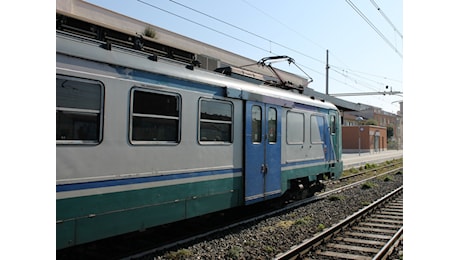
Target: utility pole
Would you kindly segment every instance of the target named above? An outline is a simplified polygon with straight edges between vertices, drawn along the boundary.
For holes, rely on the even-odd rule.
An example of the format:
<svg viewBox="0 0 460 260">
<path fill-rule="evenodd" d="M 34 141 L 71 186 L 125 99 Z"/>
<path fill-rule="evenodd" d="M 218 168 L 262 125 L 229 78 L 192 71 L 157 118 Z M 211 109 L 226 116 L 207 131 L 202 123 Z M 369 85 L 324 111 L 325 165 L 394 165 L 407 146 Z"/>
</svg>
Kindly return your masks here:
<svg viewBox="0 0 460 260">
<path fill-rule="evenodd" d="M 326 51 L 326 95 L 329 95 L 329 91 L 328 76 L 329 72 L 328 74 L 329 70 L 328 57 L 329 56 L 328 53 L 328 48 Z"/>
</svg>

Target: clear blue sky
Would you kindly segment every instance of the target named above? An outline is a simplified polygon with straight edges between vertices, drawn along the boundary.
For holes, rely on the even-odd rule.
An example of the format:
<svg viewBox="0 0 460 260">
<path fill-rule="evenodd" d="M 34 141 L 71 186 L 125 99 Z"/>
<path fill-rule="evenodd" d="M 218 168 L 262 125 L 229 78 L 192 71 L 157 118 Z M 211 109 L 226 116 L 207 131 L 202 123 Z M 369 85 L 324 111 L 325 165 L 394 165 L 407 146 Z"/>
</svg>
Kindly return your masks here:
<svg viewBox="0 0 460 260">
<path fill-rule="evenodd" d="M 314 79 L 310 87 L 325 94 L 325 81 L 326 49 L 329 49 L 329 63 L 331 67 L 329 74 L 329 93 L 355 93 L 385 91 L 387 85 L 394 91 L 403 91 L 402 74 L 403 54 L 403 39 L 399 33 L 404 36 L 403 27 L 402 1 L 364 0 L 317 1 L 309 0 L 278 1 L 270 0 L 198 1 L 177 0 L 173 1 L 134 0 L 122 1 L 100 0 L 90 0 L 89 2 L 105 8 L 217 47 L 233 52 L 257 61 L 264 57 L 276 55 L 287 55 L 293 58 L 300 67 Z M 399 110 L 399 103 L 393 103 L 402 100 L 403 96 L 373 95 L 366 96 L 340 97 L 347 100 L 380 107 L 387 111 L 395 113 Z M 274 66 L 303 76 L 302 72 L 292 65 L 277 63 Z M 382 34 L 377 33 L 357 12 L 352 5 Z"/>
</svg>

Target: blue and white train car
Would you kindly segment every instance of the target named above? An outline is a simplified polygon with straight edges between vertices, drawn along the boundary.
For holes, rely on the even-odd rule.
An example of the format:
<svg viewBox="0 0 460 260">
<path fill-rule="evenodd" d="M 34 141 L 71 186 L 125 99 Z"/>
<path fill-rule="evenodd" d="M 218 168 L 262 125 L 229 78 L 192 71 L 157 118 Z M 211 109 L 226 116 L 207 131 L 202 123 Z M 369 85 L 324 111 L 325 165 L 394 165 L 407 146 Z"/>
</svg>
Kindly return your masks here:
<svg viewBox="0 0 460 260">
<path fill-rule="evenodd" d="M 59 249 L 226 209 L 256 203 L 305 189 L 314 191 L 322 179 L 340 177 L 342 170 L 340 113 L 334 105 L 283 89 L 241 81 L 221 74 L 187 66 L 182 63 L 164 58 L 152 59 L 150 54 L 114 45 L 108 47 L 104 42 L 58 31 L 56 39 L 56 244 Z"/>
</svg>

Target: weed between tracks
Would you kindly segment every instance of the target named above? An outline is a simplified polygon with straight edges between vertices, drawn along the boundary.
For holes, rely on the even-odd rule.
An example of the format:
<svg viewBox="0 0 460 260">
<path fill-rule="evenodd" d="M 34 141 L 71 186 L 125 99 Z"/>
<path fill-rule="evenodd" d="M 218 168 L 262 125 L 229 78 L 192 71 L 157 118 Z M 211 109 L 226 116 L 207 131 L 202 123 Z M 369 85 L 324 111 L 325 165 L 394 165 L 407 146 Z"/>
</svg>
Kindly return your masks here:
<svg viewBox="0 0 460 260">
<path fill-rule="evenodd" d="M 388 161 L 382 162 L 384 163 L 377 164 L 371 163 L 373 164 L 367 163 L 363 166 L 361 166 L 358 168 L 354 168 L 354 167 L 343 171 L 342 176 L 345 177 L 349 175 L 353 175 L 358 173 L 362 171 L 365 171 L 373 169 L 378 173 L 380 173 L 389 169 L 393 167 L 395 168 L 401 166 L 398 164 L 402 164 L 403 160 L 401 159 L 393 159 L 395 160 Z M 390 166 L 391 164 L 395 164 L 395 166 Z"/>
<path fill-rule="evenodd" d="M 166 259 L 181 260 L 185 259 L 189 259 L 191 258 L 193 254 L 191 250 L 185 249 L 179 249 L 181 250 L 170 252 L 168 252 L 165 256 Z"/>
</svg>

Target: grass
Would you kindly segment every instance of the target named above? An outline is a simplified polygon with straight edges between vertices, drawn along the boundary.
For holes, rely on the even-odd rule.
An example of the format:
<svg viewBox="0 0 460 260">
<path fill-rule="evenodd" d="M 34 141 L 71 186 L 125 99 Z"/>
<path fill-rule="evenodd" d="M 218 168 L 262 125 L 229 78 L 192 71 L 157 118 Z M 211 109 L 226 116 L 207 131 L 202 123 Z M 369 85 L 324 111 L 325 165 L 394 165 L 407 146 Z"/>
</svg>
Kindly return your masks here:
<svg viewBox="0 0 460 260">
<path fill-rule="evenodd" d="M 155 30 L 152 28 L 154 27 L 148 26 L 144 29 L 144 33 L 143 34 L 148 37 L 153 38 L 155 38 L 156 34 Z"/>
<path fill-rule="evenodd" d="M 392 181 L 393 181 L 393 178 L 390 176 L 386 176 L 383 181 L 385 182 Z"/>
<path fill-rule="evenodd" d="M 332 195 L 328 197 L 328 200 L 331 201 L 337 201 L 344 200 L 345 198 L 345 196 L 341 195 Z"/>
<path fill-rule="evenodd" d="M 189 259 L 192 257 L 192 253 L 190 250 L 186 249 L 180 249 L 180 250 L 172 252 L 168 252 L 165 256 L 166 259 L 177 260 L 182 260 Z"/>
<path fill-rule="evenodd" d="M 362 207 L 363 206 L 367 206 L 371 204 L 372 203 L 368 201 L 365 201 L 361 202 Z"/>
<path fill-rule="evenodd" d="M 317 227 L 317 231 L 321 232 L 322 231 L 327 227 L 323 224 L 321 222 Z"/>
<path fill-rule="evenodd" d="M 228 252 L 226 253 L 226 257 L 230 258 L 231 259 L 239 259 L 242 252 L 243 254 L 244 250 L 240 247 L 238 246 L 232 246 Z"/>
<path fill-rule="evenodd" d="M 306 217 L 305 217 L 295 220 L 294 225 L 306 225 L 310 223 L 311 219 L 311 218 L 312 217 L 308 216 Z"/>
<path fill-rule="evenodd" d="M 371 182 L 364 182 L 366 183 L 362 184 L 361 189 L 370 189 L 376 186 L 377 185 Z"/>
<path fill-rule="evenodd" d="M 268 245 L 264 247 L 264 251 L 268 253 L 272 253 L 275 252 L 275 248 L 274 248 L 271 246 Z"/>
<path fill-rule="evenodd" d="M 274 232 L 279 228 L 284 229 L 288 229 L 292 226 L 299 225 L 307 225 L 310 223 L 311 219 L 310 215 L 305 217 L 300 218 L 293 220 L 282 220 L 278 222 L 273 226 L 268 227 L 264 227 L 263 230 L 267 232 Z"/>
<path fill-rule="evenodd" d="M 276 224 L 277 227 L 288 229 L 289 228 L 296 222 L 292 220 L 284 220 L 286 221 L 281 221 Z"/>
</svg>

